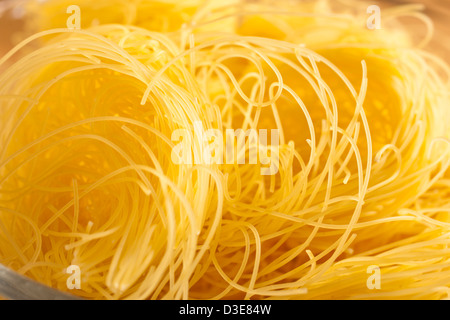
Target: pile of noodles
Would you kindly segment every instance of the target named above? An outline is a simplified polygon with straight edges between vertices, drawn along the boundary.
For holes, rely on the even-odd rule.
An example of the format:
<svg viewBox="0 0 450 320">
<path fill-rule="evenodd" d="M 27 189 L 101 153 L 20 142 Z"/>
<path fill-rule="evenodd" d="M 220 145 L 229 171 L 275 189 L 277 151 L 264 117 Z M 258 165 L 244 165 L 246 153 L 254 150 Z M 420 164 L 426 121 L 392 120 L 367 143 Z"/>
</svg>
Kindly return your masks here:
<svg viewBox="0 0 450 320">
<path fill-rule="evenodd" d="M 287 1 L 53 0 L 27 3 L 29 26 L 38 30 L 0 60 L 1 67 L 10 64 L 0 75 L 0 262 L 26 276 L 53 287 L 89 299 L 441 299 L 450 297 L 450 166 L 449 66 L 422 48 L 432 34 L 431 21 L 413 6 L 382 9 L 382 29 L 367 29 L 367 6 L 344 0 L 335 9 L 326 1 Z M 263 146 L 267 158 L 257 162 L 174 162 L 173 151 L 179 141 L 172 135 L 180 129 L 191 134 L 188 153 L 197 160 L 210 142 L 195 137 L 195 123 L 207 130 L 279 129 L 279 140 Z M 417 40 L 400 22 L 405 15 L 417 19 L 429 33 Z M 81 30 L 68 30 L 66 7 L 77 3 L 81 10 Z M 81 270 L 81 289 L 69 288 L 67 268 L 74 265 Z M 235 157 L 246 160 L 255 143 L 246 138 L 246 152 Z M 380 270 L 376 280 L 373 270 Z"/>
</svg>

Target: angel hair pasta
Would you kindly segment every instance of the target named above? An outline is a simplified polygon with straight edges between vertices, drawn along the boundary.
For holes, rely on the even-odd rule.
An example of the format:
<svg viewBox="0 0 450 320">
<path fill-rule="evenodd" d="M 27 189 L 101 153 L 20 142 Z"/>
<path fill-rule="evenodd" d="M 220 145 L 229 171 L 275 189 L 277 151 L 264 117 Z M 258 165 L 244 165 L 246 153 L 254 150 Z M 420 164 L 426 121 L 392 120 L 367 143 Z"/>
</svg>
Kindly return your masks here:
<svg viewBox="0 0 450 320">
<path fill-rule="evenodd" d="M 44 2 L 26 2 L 30 35 L 0 60 L 5 69 L 0 76 L 0 262 L 19 273 L 57 289 L 89 299 L 442 299 L 450 296 L 449 66 L 423 48 L 432 34 L 432 23 L 415 5 L 384 9 L 382 29 L 368 29 L 366 6 L 356 1 L 343 1 L 333 8 L 328 1 L 119 1 L 51 0 Z M 81 13 L 81 29 L 66 28 L 67 6 L 77 4 Z M 412 17 L 424 25 L 425 38 L 416 39 L 400 18 Z M 67 287 L 69 265 L 80 268 L 80 289 Z M 370 279 L 373 270 L 378 270 L 380 279 Z M 227 155 L 238 144 L 246 148 Z"/>
</svg>

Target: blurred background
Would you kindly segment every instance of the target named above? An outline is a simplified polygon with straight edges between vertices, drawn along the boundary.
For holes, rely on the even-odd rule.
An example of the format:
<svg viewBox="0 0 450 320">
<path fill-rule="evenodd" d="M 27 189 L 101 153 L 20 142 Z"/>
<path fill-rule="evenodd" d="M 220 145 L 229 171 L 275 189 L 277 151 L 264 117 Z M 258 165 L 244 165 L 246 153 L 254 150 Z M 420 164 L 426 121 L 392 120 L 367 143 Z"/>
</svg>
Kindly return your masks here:
<svg viewBox="0 0 450 320">
<path fill-rule="evenodd" d="M 430 17 L 433 20 L 435 28 L 435 32 L 431 41 L 427 48 L 434 52 L 448 63 L 450 63 L 450 55 L 449 57 L 450 49 L 450 0 L 391 0 L 389 1 L 380 1 L 391 5 L 395 5 L 413 3 L 423 4 L 425 7 L 424 13 Z"/>
<path fill-rule="evenodd" d="M 374 4 L 379 5 L 381 9 L 397 5 L 414 3 L 417 4 L 423 4 L 425 7 L 424 13 L 428 15 L 434 22 L 435 28 L 435 32 L 432 40 L 427 48 L 434 52 L 443 59 L 450 63 L 450 58 L 448 54 L 450 51 L 450 0 L 361 0 L 361 2 L 367 2 L 368 6 Z M 24 0 L 0 0 L 0 56 L 2 56 L 12 48 L 14 44 L 21 40 L 21 36 L 16 32 L 24 27 L 21 18 L 24 13 L 23 7 L 19 6 L 13 10 L 9 9 L 12 3 L 16 4 Z M 419 34 L 423 30 L 423 24 L 415 19 L 410 19 L 410 23 L 417 26 Z M 44 0 L 34 0 L 37 1 L 46 1 Z M 381 12 L 381 18 L 383 13 Z"/>
</svg>

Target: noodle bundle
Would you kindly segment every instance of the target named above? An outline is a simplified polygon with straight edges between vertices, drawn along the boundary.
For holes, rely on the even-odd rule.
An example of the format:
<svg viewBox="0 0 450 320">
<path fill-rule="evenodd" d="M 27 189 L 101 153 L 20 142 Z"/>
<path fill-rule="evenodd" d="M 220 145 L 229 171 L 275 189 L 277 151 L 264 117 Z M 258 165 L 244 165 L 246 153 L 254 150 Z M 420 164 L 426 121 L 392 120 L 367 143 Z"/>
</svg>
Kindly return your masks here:
<svg viewBox="0 0 450 320">
<path fill-rule="evenodd" d="M 66 7 L 77 1 L 50 0 L 38 5 L 29 1 L 30 27 L 39 29 L 0 60 L 1 67 L 17 56 L 21 56 L 0 74 L 0 263 L 56 289 L 90 299 L 441 299 L 450 298 L 450 189 L 449 66 L 421 47 L 428 41 L 432 30 L 421 40 L 414 39 L 400 23 L 403 16 L 416 17 L 430 27 L 431 21 L 413 5 L 383 10 L 383 30 L 368 30 L 365 7 L 349 1 L 334 9 L 327 1 L 274 3 L 270 1 L 182 1 L 78 1 L 82 15 L 81 30 L 65 29 Z M 224 147 L 227 129 L 269 134 L 265 143 L 246 137 L 244 151 L 234 153 L 230 162 Z M 74 265 L 81 269 L 81 289 L 67 288 L 67 267 Z M 380 269 L 380 286 L 372 289 L 369 285 L 372 268 Z M 198 124 L 205 131 L 218 133 L 212 139 L 198 137 Z M 258 161 L 250 162 L 257 148 Z"/>
</svg>

